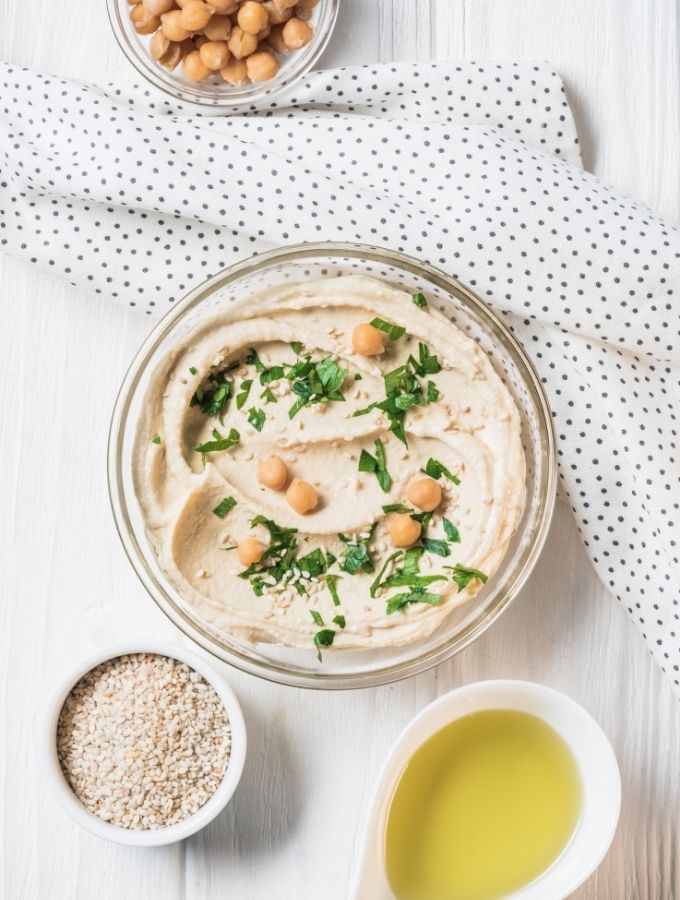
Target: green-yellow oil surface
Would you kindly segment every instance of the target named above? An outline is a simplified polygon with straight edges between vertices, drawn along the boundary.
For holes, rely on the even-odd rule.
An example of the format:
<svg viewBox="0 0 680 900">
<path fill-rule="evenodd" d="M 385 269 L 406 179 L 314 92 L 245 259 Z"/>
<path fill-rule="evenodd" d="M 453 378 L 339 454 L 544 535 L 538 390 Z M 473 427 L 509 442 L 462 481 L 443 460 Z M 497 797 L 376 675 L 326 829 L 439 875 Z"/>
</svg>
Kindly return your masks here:
<svg viewBox="0 0 680 900">
<path fill-rule="evenodd" d="M 391 888 L 399 900 L 496 900 L 531 882 L 554 862 L 570 839 L 579 818 L 581 806 L 581 784 L 577 766 L 569 748 L 553 728 L 534 715 L 510 710 L 488 710 L 462 717 L 430 737 L 411 757 L 401 776 L 390 805 L 385 838 L 386 869 Z"/>
</svg>

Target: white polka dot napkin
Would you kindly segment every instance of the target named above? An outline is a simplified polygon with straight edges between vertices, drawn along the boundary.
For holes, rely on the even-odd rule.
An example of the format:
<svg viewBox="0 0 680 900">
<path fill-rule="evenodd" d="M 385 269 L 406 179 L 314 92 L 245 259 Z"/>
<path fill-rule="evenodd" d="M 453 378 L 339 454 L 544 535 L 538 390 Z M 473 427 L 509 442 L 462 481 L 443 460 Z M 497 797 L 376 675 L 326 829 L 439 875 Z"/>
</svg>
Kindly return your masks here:
<svg viewBox="0 0 680 900">
<path fill-rule="evenodd" d="M 125 91 L 70 82 L 5 65 L 0 67 L 0 248 L 72 281 L 157 317 L 188 289 L 229 263 L 264 248 L 307 240 L 344 239 L 399 249 L 439 266 L 471 286 L 502 314 L 528 349 L 546 385 L 556 420 L 562 488 L 571 503 L 586 547 L 604 583 L 619 597 L 677 689 L 680 685 L 680 509 L 680 459 L 677 446 L 680 403 L 680 234 L 639 204 L 612 191 L 581 169 L 575 129 L 559 77 L 541 65 L 468 63 L 377 66 L 315 73 L 296 89 L 288 101 L 241 116 L 214 118 L 180 114 L 160 95 L 140 87 Z"/>
</svg>

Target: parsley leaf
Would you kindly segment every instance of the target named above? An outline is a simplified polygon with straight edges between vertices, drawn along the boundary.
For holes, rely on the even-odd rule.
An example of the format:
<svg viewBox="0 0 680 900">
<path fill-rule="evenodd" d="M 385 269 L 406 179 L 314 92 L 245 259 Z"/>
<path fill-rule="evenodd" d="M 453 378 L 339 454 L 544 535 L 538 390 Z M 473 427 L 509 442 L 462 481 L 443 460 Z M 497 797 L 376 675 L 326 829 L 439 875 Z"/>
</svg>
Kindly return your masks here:
<svg viewBox="0 0 680 900">
<path fill-rule="evenodd" d="M 346 626 L 346 620 L 344 615 L 338 614 L 331 620 L 343 630 Z"/>
<path fill-rule="evenodd" d="M 252 407 L 249 412 L 247 419 L 250 424 L 260 433 L 263 429 L 266 418 L 266 414 L 262 410 Z"/>
<path fill-rule="evenodd" d="M 203 464 L 205 467 L 206 455 L 213 452 L 226 451 L 240 442 L 240 434 L 235 428 L 231 428 L 229 434 L 225 436 L 221 435 L 217 429 L 213 429 L 212 433 L 214 440 L 199 445 L 195 448 L 195 452 L 199 452 L 202 457 Z"/>
<path fill-rule="evenodd" d="M 414 511 L 412 509 L 399 502 L 391 504 L 383 505 L 382 508 L 383 512 L 388 513 L 411 513 Z"/>
<path fill-rule="evenodd" d="M 433 381 L 428 380 L 427 385 L 427 397 L 428 403 L 436 402 L 439 398 L 440 392 Z"/>
<path fill-rule="evenodd" d="M 240 391 L 236 397 L 236 404 L 238 411 L 243 407 L 247 400 L 253 383 L 252 379 L 248 379 L 241 382 Z"/>
<path fill-rule="evenodd" d="M 320 662 L 322 661 L 321 647 L 328 647 L 332 645 L 335 637 L 335 632 L 330 629 L 323 629 L 314 636 L 314 643 L 317 648 L 317 656 Z"/>
<path fill-rule="evenodd" d="M 261 373 L 265 371 L 265 367 L 261 361 L 258 354 L 255 350 L 251 348 L 249 353 L 244 362 L 248 365 L 254 365 L 257 372 Z"/>
<path fill-rule="evenodd" d="M 218 417 L 222 421 L 226 406 L 231 393 L 231 383 L 225 379 L 224 372 L 220 372 L 208 378 L 195 392 L 190 402 L 190 406 L 200 406 L 202 412 L 207 416 Z"/>
<path fill-rule="evenodd" d="M 388 615 L 402 610 L 407 606 L 414 603 L 425 603 L 433 605 L 438 605 L 441 601 L 441 595 L 429 592 L 423 587 L 416 587 L 409 591 L 393 597 L 388 601 L 386 611 Z"/>
<path fill-rule="evenodd" d="M 229 512 L 237 505 L 237 502 L 233 496 L 223 498 L 218 505 L 213 509 L 213 513 L 218 517 L 224 519 Z"/>
<path fill-rule="evenodd" d="M 190 374 L 192 375 L 196 375 L 198 370 L 197 369 L 195 366 L 191 366 L 189 369 Z"/>
<path fill-rule="evenodd" d="M 452 580 L 457 584 L 459 592 L 465 589 L 473 580 L 478 579 L 484 584 L 488 581 L 488 576 L 478 570 L 472 568 L 468 568 L 460 564 L 456 564 L 455 567 L 445 567 L 453 570 Z"/>
<path fill-rule="evenodd" d="M 445 533 L 449 541 L 455 543 L 461 543 L 461 537 L 458 529 L 451 521 L 444 517 L 443 520 L 443 525 Z"/>
<path fill-rule="evenodd" d="M 386 561 L 380 573 L 370 587 L 370 595 L 374 598 L 379 590 L 392 587 L 407 587 L 424 589 L 434 582 L 447 580 L 444 575 L 433 575 L 425 576 L 420 574 L 419 564 L 423 551 L 423 547 L 417 547 L 402 551 L 396 551 Z M 384 575 L 389 565 L 404 556 L 402 566 L 395 569 L 386 579 Z"/>
<path fill-rule="evenodd" d="M 356 574 L 359 570 L 371 574 L 374 570 L 374 565 L 370 555 L 369 544 L 370 538 L 352 542 L 342 534 L 338 536 L 346 545 L 343 551 L 343 559 L 341 563 L 340 568 L 350 574 Z"/>
<path fill-rule="evenodd" d="M 305 556 L 298 559 L 297 564 L 301 571 L 308 573 L 312 577 L 318 577 L 326 571 L 326 558 L 321 548 L 317 548 Z"/>
<path fill-rule="evenodd" d="M 298 341 L 291 341 L 290 345 L 297 357 L 300 355 L 303 349 L 303 343 Z"/>
<path fill-rule="evenodd" d="M 158 445 L 162 444 L 161 443 L 161 440 L 160 435 L 157 434 L 151 441 L 151 443 Z"/>
<path fill-rule="evenodd" d="M 317 626 L 321 627 L 325 624 L 322 617 L 318 611 L 314 610 L 310 610 L 310 613 L 314 622 Z"/>
<path fill-rule="evenodd" d="M 391 323 L 380 318 L 374 318 L 370 323 L 370 325 L 387 334 L 390 340 L 396 340 L 403 336 L 406 330 L 404 327 Z"/>
<path fill-rule="evenodd" d="M 260 384 L 264 386 L 281 379 L 284 378 L 284 368 L 280 365 L 276 365 L 261 372 L 259 378 Z"/>
<path fill-rule="evenodd" d="M 450 549 L 447 542 L 443 540 L 432 539 L 423 537 L 422 542 L 423 546 L 426 551 L 443 557 L 446 557 L 450 555 Z"/>
<path fill-rule="evenodd" d="M 428 304 L 425 295 L 421 292 L 417 292 L 412 295 L 412 302 L 420 308 L 425 308 Z"/>
<path fill-rule="evenodd" d="M 357 469 L 361 472 L 371 472 L 375 474 L 381 488 L 384 492 L 388 492 L 392 485 L 392 479 L 386 467 L 386 461 L 384 447 L 381 440 L 377 439 L 375 443 L 376 456 L 374 457 L 363 448 L 361 452 Z"/>
<path fill-rule="evenodd" d="M 421 470 L 423 473 L 436 480 L 440 478 L 444 475 L 452 482 L 458 486 L 461 482 L 459 477 L 451 473 L 440 461 L 430 457 L 425 467 Z"/>
<path fill-rule="evenodd" d="M 260 399 L 266 400 L 267 402 L 278 403 L 277 398 L 269 387 L 266 387 L 264 391 L 260 395 Z"/>
<path fill-rule="evenodd" d="M 298 398 L 289 411 L 289 418 L 293 418 L 301 408 L 316 403 L 323 403 L 331 401 L 345 401 L 341 389 L 348 372 L 329 357 L 313 364 L 309 356 L 303 361 L 299 361 L 289 369 L 287 376 L 292 382 L 292 389 Z"/>
<path fill-rule="evenodd" d="M 328 588 L 332 598 L 334 605 L 337 606 L 341 603 L 337 589 L 337 584 L 338 576 L 334 575 L 326 575 L 326 584 Z"/>
</svg>

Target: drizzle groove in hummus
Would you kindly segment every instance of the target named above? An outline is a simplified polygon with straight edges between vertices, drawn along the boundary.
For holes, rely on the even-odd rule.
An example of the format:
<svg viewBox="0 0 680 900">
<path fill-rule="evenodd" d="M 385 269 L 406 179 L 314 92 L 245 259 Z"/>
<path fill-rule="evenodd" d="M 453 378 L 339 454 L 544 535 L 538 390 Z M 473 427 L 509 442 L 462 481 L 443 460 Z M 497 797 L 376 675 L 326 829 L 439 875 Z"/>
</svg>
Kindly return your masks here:
<svg viewBox="0 0 680 900">
<path fill-rule="evenodd" d="M 518 409 L 484 352 L 418 294 L 413 295 L 361 275 L 282 284 L 245 299 L 193 331 L 157 366 L 147 392 L 135 443 L 134 479 L 148 534 L 164 572 L 188 604 L 216 628 L 245 640 L 321 649 L 363 649 L 403 644 L 428 636 L 454 608 L 476 594 L 498 568 L 521 515 L 525 490 L 525 466 Z"/>
</svg>

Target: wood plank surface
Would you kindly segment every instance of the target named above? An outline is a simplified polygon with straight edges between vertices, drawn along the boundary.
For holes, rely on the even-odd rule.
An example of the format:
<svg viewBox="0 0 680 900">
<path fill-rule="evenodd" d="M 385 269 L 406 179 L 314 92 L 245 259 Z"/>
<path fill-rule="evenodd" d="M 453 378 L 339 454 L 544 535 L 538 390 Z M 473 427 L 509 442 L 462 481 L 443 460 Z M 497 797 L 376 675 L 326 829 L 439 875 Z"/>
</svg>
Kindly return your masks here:
<svg viewBox="0 0 680 900">
<path fill-rule="evenodd" d="M 680 896 L 679 799 L 680 720 L 678 704 L 624 614 L 599 584 L 583 552 L 567 508 L 559 506 L 546 550 L 525 592 L 492 630 L 456 659 L 411 681 L 375 690 L 327 695 L 279 687 L 231 673 L 249 725 L 250 750 L 243 781 L 231 806 L 210 828 L 181 846 L 145 851 L 108 845 L 82 832 L 59 810 L 47 790 L 38 748 L 46 696 L 71 661 L 112 640 L 133 636 L 177 637 L 177 633 L 154 607 L 131 572 L 115 534 L 106 492 L 105 453 L 109 413 L 122 373 L 149 325 L 145 320 L 9 260 L 0 258 L 0 472 L 0 719 L 3 739 L 0 757 L 0 894 L 8 900 L 213 900 L 344 900 L 357 851 L 358 831 L 379 766 L 398 732 L 427 702 L 455 686 L 484 677 L 532 678 L 568 692 L 595 715 L 612 739 L 622 766 L 624 798 L 621 826 L 606 862 L 576 896 L 582 900 L 674 900 Z M 548 59 L 565 78 L 581 131 L 586 164 L 608 181 L 636 196 L 675 222 L 679 221 L 680 91 L 677 2 L 634 0 L 343 0 L 338 29 L 324 60 L 326 65 L 412 59 Z M 63 75 L 103 82 L 130 82 L 135 78 L 111 36 L 102 0 L 71 0 L 70 4 L 1 0 L 0 56 L 7 60 Z"/>
</svg>

